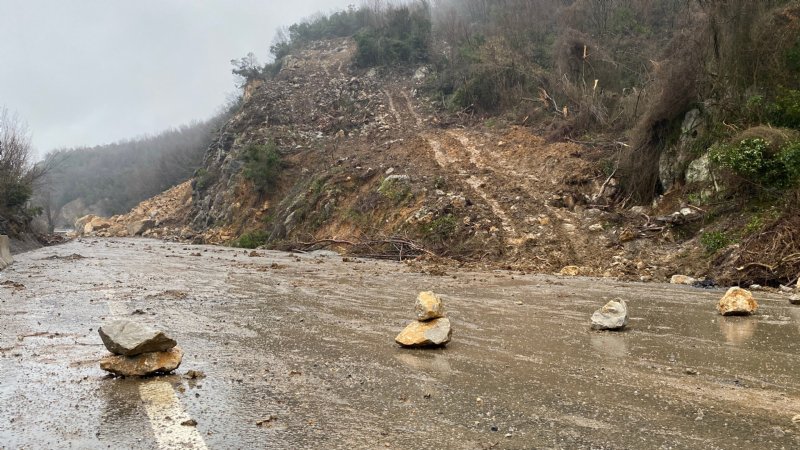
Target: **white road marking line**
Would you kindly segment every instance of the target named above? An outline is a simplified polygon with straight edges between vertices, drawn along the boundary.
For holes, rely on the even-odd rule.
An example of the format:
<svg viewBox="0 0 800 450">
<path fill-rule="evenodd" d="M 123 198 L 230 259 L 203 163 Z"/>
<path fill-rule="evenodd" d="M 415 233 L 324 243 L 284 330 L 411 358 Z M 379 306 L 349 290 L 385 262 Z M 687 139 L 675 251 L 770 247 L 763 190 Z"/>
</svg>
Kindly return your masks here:
<svg viewBox="0 0 800 450">
<path fill-rule="evenodd" d="M 160 448 L 165 449 L 185 448 L 198 449 L 208 449 L 196 427 L 181 425 L 181 423 L 191 419 L 182 407 L 171 383 L 161 380 L 154 379 L 142 383 L 139 387 L 139 392 L 156 438 Z"/>
<path fill-rule="evenodd" d="M 141 382 L 139 392 L 149 419 L 151 427 L 161 450 L 180 448 L 207 450 L 207 446 L 196 427 L 180 425 L 181 423 L 191 419 L 182 406 L 171 383 L 161 380 L 154 379 Z M 110 314 L 114 317 L 126 316 L 129 314 L 126 302 L 109 300 L 107 303 Z"/>
</svg>

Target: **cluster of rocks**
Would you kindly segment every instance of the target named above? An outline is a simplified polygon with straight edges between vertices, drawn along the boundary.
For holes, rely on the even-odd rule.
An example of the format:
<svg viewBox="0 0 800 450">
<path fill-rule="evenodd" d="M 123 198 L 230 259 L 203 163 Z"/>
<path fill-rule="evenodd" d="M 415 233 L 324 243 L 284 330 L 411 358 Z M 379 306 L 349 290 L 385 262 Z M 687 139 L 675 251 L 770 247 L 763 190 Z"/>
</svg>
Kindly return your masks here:
<svg viewBox="0 0 800 450">
<path fill-rule="evenodd" d="M 444 306 L 441 297 L 430 291 L 420 293 L 417 298 L 415 306 L 416 320 L 410 323 L 394 340 L 403 347 L 412 348 L 445 346 L 451 339 L 452 331 L 450 321 L 445 315 Z"/>
<path fill-rule="evenodd" d="M 182 223 L 181 219 L 188 211 L 191 206 L 192 183 L 187 181 L 164 192 L 155 197 L 142 202 L 126 214 L 106 218 L 90 214 L 76 219 L 74 226 L 76 236 L 107 237 L 133 237 L 138 236 L 188 241 L 196 238 L 196 233 L 186 226 L 171 227 L 165 226 L 170 223 Z"/>
<path fill-rule="evenodd" d="M 181 364 L 183 353 L 176 341 L 168 336 L 163 332 L 148 326 L 127 320 L 117 320 L 100 328 L 99 333 L 104 345 L 112 354 L 101 359 L 100 364 L 101 369 L 116 375 L 130 377 L 169 373 L 177 369 Z"/>
<path fill-rule="evenodd" d="M 627 326 L 629 317 L 627 304 L 624 300 L 616 299 L 609 302 L 601 308 L 595 311 L 591 317 L 591 328 L 595 330 L 605 330 L 618 331 L 623 329 Z M 717 309 L 720 314 L 724 316 L 741 315 L 750 315 L 756 312 L 758 308 L 758 304 L 750 291 L 738 287 L 734 287 L 729 289 L 725 295 L 720 299 L 717 305 Z M 692 284 L 690 283 L 675 283 L 678 284 Z"/>
<path fill-rule="evenodd" d="M 10 252 L 10 242 L 8 236 L 4 235 L 0 235 L 0 270 L 2 270 L 9 266 L 14 261 L 12 256 Z"/>
</svg>

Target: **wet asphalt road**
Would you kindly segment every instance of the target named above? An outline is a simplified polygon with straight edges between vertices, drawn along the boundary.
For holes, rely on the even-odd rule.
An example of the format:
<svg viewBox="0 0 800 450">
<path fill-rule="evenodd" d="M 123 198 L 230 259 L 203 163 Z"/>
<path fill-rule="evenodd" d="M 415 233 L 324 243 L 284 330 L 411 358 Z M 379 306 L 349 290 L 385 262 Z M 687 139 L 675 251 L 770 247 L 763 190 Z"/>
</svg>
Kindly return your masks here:
<svg viewBox="0 0 800 450">
<path fill-rule="evenodd" d="M 241 250 L 126 239 L 77 241 L 16 256 L 18 262 L 0 274 L 0 283 L 11 281 L 25 286 L 0 285 L 0 448 L 244 448 L 503 448 L 800 448 L 800 425 L 791 421 L 800 411 L 800 311 L 778 295 L 756 294 L 762 306 L 757 317 L 722 318 L 713 307 L 722 293 L 677 286 L 491 272 L 450 271 L 446 276 L 421 275 L 405 264 L 370 261 L 344 261 L 338 256 L 261 252 L 264 256 L 250 257 Z M 97 365 L 106 352 L 95 330 L 114 317 L 136 319 L 167 329 L 185 350 L 184 363 L 175 375 L 141 380 L 108 378 Z M 443 294 L 454 328 L 453 342 L 445 349 L 408 351 L 396 347 L 392 338 L 412 319 L 414 298 L 421 289 Z M 627 300 L 631 311 L 629 330 L 623 333 L 591 332 L 587 323 L 592 311 L 614 296 Z M 190 369 L 204 372 L 206 377 L 191 381 L 184 376 Z M 180 425 L 193 418 L 197 426 Z"/>
</svg>

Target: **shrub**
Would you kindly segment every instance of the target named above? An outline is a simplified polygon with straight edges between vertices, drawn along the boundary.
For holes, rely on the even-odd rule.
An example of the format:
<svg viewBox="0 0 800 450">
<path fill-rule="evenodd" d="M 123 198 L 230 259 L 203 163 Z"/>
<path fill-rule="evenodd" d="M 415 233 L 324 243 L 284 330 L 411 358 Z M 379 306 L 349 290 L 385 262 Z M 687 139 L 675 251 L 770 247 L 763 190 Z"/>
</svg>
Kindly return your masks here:
<svg viewBox="0 0 800 450">
<path fill-rule="evenodd" d="M 795 186 L 800 184 L 800 141 L 790 143 L 783 148 L 778 156 L 778 158 L 786 173 L 789 183 Z"/>
<path fill-rule="evenodd" d="M 354 38 L 357 44 L 356 63 L 362 67 L 368 67 L 423 62 L 428 60 L 432 29 L 429 7 L 423 2 L 415 5 L 390 6 L 383 13 L 382 23 L 372 25 L 356 34 Z"/>
<path fill-rule="evenodd" d="M 5 187 L 2 199 L 4 206 L 10 209 L 21 207 L 29 200 L 32 194 L 32 188 L 30 184 L 24 181 L 14 182 L 13 181 Z"/>
<path fill-rule="evenodd" d="M 204 168 L 201 168 L 196 171 L 194 175 L 195 183 L 195 188 L 199 191 L 203 191 L 210 187 L 214 180 L 212 175 Z"/>
<path fill-rule="evenodd" d="M 243 235 L 238 238 L 233 244 L 234 247 L 244 248 L 249 249 L 254 249 L 263 245 L 266 243 L 269 237 L 267 233 L 263 231 L 257 230 Z"/>
<path fill-rule="evenodd" d="M 405 176 L 390 176 L 383 180 L 378 190 L 379 193 L 385 197 L 391 200 L 396 204 L 399 204 L 406 200 L 411 196 L 412 192 L 409 178 Z"/>
<path fill-rule="evenodd" d="M 768 116 L 773 125 L 800 129 L 800 90 L 790 89 L 782 89 L 768 109 Z"/>
<path fill-rule="evenodd" d="M 778 189 L 784 189 L 800 184 L 800 141 L 790 141 L 776 151 L 765 139 L 756 138 L 743 140 L 736 144 L 726 144 L 718 145 L 712 149 L 711 160 L 715 165 L 729 170 L 753 183 L 765 188 Z"/>
<path fill-rule="evenodd" d="M 702 234 L 700 238 L 700 242 L 705 248 L 708 253 L 714 253 L 728 246 L 731 242 L 731 241 L 724 232 L 717 231 L 715 232 L 707 232 Z"/>
<path fill-rule="evenodd" d="M 241 154 L 240 158 L 244 163 L 242 174 L 247 179 L 252 181 L 257 190 L 262 194 L 275 185 L 283 165 L 280 154 L 277 149 L 274 143 L 270 142 L 264 145 L 250 144 L 245 147 Z"/>
<path fill-rule="evenodd" d="M 421 230 L 425 235 L 426 239 L 438 242 L 444 242 L 450 239 L 456 232 L 458 223 L 456 218 L 452 214 L 448 214 L 439 217 L 421 226 Z"/>
</svg>

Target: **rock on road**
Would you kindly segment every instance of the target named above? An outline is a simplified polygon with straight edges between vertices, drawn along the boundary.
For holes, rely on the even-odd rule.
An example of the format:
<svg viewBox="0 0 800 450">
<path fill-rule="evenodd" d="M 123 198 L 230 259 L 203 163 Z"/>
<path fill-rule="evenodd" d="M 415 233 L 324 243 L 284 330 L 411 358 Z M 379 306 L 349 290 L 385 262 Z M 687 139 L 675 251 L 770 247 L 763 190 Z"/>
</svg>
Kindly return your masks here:
<svg viewBox="0 0 800 450">
<path fill-rule="evenodd" d="M 136 239 L 81 240 L 16 256 L 17 262 L 0 274 L 0 448 L 507 448 L 797 448 L 800 444 L 800 426 L 791 421 L 800 411 L 800 311 L 781 297 L 758 293 L 759 313 L 750 317 L 722 317 L 715 310 L 723 291 L 705 291 L 678 285 L 624 283 L 608 280 L 452 270 L 447 276 L 425 275 L 402 263 L 343 259 L 327 253 L 302 255 L 268 252 L 251 258 L 241 250 Z M 146 379 L 108 378 L 97 363 L 106 354 L 97 327 L 122 317 L 161 327 L 179 342 L 186 354 L 176 375 Z M 413 315 L 417 293 L 430 290 L 443 295 L 454 331 L 451 343 L 445 349 L 401 350 L 392 340 Z M 590 314 L 612 298 L 625 299 L 631 315 L 625 332 L 612 333 L 589 330 Z M 205 377 L 188 379 L 188 370 L 203 372 Z"/>
</svg>

